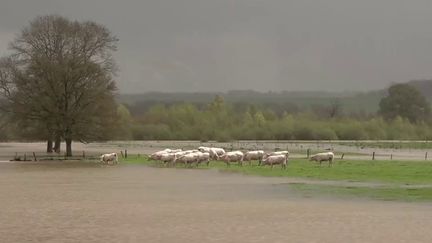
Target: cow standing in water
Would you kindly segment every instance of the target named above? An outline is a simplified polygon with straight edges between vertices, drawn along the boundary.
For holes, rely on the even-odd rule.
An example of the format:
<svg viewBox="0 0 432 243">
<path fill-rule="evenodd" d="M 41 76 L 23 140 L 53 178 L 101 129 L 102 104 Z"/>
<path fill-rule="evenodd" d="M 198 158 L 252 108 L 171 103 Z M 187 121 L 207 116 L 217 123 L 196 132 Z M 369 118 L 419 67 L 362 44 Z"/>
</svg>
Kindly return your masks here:
<svg viewBox="0 0 432 243">
<path fill-rule="evenodd" d="M 102 163 L 106 163 L 106 164 L 110 162 L 113 162 L 113 164 L 118 164 L 118 157 L 117 153 L 110 153 L 108 154 L 104 154 L 100 156 L 100 162 Z"/>
</svg>

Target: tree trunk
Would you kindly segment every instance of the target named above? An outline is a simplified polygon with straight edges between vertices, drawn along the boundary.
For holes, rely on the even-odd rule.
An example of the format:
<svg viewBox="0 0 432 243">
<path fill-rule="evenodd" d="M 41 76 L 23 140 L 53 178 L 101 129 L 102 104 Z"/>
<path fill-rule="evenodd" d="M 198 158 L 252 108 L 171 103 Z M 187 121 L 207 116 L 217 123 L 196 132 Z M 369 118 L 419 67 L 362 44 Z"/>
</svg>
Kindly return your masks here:
<svg viewBox="0 0 432 243">
<path fill-rule="evenodd" d="M 47 143 L 47 153 L 52 153 L 53 151 L 53 141 L 52 140 L 48 140 Z"/>
<path fill-rule="evenodd" d="M 60 138 L 56 138 L 54 147 L 54 151 L 57 153 L 60 153 L 61 147 L 61 140 Z"/>
<path fill-rule="evenodd" d="M 66 156 L 68 157 L 72 157 L 72 139 L 68 138 L 65 139 L 66 143 Z"/>
</svg>

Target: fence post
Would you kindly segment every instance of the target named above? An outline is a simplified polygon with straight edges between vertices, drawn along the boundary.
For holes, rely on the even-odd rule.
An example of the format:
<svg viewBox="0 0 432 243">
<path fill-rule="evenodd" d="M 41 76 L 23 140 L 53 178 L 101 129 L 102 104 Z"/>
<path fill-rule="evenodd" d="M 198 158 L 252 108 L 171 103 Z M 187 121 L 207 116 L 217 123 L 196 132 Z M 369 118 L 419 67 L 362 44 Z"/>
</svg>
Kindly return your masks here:
<svg viewBox="0 0 432 243">
<path fill-rule="evenodd" d="M 24 153 L 24 161 L 26 161 L 26 153 Z"/>
<path fill-rule="evenodd" d="M 37 158 L 35 152 L 33 152 L 34 161 L 37 161 Z"/>
<path fill-rule="evenodd" d="M 308 147 L 307 152 L 307 158 L 311 157 L 310 156 L 310 149 Z"/>
<path fill-rule="evenodd" d="M 125 158 L 127 158 L 127 149 L 125 149 Z"/>
<path fill-rule="evenodd" d="M 372 156 L 372 160 L 375 160 L 375 152 L 373 152 Z"/>
<path fill-rule="evenodd" d="M 391 154 L 390 158 L 392 161 L 393 157 L 393 154 Z"/>
<path fill-rule="evenodd" d="M 343 160 L 345 154 L 343 153 L 341 157 L 341 160 Z"/>
<path fill-rule="evenodd" d="M 428 156 L 428 152 L 426 152 L 425 155 L 425 160 L 427 160 Z"/>
<path fill-rule="evenodd" d="M 123 159 L 124 158 L 124 154 L 122 149 L 121 151 L 121 155 Z"/>
</svg>

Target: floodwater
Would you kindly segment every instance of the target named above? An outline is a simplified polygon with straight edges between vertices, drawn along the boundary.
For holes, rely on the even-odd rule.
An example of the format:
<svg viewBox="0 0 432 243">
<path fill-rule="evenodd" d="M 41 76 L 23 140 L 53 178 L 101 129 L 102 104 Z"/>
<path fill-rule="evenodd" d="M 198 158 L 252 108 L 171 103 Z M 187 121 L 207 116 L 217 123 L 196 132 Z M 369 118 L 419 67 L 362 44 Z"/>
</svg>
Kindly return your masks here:
<svg viewBox="0 0 432 243">
<path fill-rule="evenodd" d="M 178 243 L 189 242 L 332 242 L 432 242 L 432 205 L 416 203 L 403 203 L 376 201 L 314 198 L 304 198 L 291 192 L 289 188 L 277 178 L 264 178 L 206 170 L 172 169 L 151 168 L 138 165 L 101 166 L 89 163 L 56 162 L 44 163 L 23 163 L 0 163 L 0 242 L 174 242 Z"/>
<path fill-rule="evenodd" d="M 345 160 L 367 160 L 372 158 L 373 151 L 375 154 L 375 158 L 381 160 L 388 160 L 392 159 L 396 160 L 417 161 L 424 161 L 426 156 L 428 161 L 432 160 L 431 151 L 426 149 L 405 149 L 361 148 L 338 144 L 337 140 L 333 142 L 293 141 L 242 141 L 231 143 L 222 143 L 210 142 L 202 143 L 198 141 L 112 141 L 108 142 L 83 144 L 78 142 L 73 143 L 74 156 L 80 156 L 84 154 L 87 156 L 96 156 L 103 153 L 120 152 L 126 150 L 131 154 L 150 154 L 156 151 L 168 148 L 177 148 L 188 149 L 197 148 L 200 146 L 211 146 L 222 147 L 228 149 L 237 149 L 246 150 L 261 149 L 267 151 L 273 151 L 277 149 L 281 149 L 290 151 L 290 158 L 305 158 L 307 149 L 311 149 L 315 151 L 326 151 L 331 148 L 336 154 L 337 158 L 343 154 Z M 29 159 L 33 159 L 33 152 L 38 156 L 46 157 L 46 144 L 42 142 L 26 143 L 6 142 L 0 144 L 0 162 L 10 160 L 16 155 Z M 428 158 L 426 153 L 429 153 Z"/>
</svg>

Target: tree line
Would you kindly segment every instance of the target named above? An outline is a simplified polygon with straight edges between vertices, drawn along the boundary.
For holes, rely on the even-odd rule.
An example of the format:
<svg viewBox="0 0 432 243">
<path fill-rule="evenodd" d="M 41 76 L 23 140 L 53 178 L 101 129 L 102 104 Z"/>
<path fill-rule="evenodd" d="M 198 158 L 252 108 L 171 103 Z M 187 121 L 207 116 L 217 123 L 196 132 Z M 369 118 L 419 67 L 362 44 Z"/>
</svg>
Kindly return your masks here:
<svg viewBox="0 0 432 243">
<path fill-rule="evenodd" d="M 358 114 L 348 114 L 343 111 L 342 101 L 337 99 L 327 105 L 313 106 L 309 109 L 300 108 L 281 104 L 275 107 L 247 103 L 235 104 L 225 102 L 222 96 L 216 95 L 213 101 L 199 104 L 179 102 L 168 104 L 155 103 L 136 113 L 133 107 L 116 103 L 116 66 L 112 55 L 117 49 L 118 40 L 105 26 L 89 21 L 73 21 L 57 15 L 49 15 L 36 18 L 16 36 L 10 44 L 10 55 L 0 58 L 0 90 L 1 128 L 0 140 L 47 140 L 47 152 L 60 149 L 60 144 L 63 140 L 66 145 L 66 156 L 72 156 L 72 141 L 89 142 L 111 139 L 128 140 L 215 140 L 220 141 L 241 140 L 316 140 L 411 139 L 428 140 L 432 139 L 432 129 L 430 104 L 416 88 L 408 84 L 395 84 L 389 88 L 386 96 L 380 100 L 378 113 Z"/>
<path fill-rule="evenodd" d="M 152 139 L 161 140 L 179 139 L 184 140 L 200 140 L 204 141 L 211 140 L 223 141 L 238 140 L 328 140 L 362 140 L 366 139 L 377 140 L 407 139 L 424 140 L 432 140 L 432 124 L 430 120 L 430 110 L 429 105 L 421 95 L 414 91 L 415 98 L 407 96 L 403 99 L 399 99 L 390 94 L 383 100 L 378 113 L 360 117 L 343 113 L 337 103 L 317 110 L 313 108 L 295 113 L 284 112 L 280 115 L 270 109 L 260 109 L 253 105 L 247 106 L 241 110 L 237 109 L 231 104 L 225 103 L 222 97 L 216 96 L 214 100 L 205 106 L 199 106 L 188 103 L 183 103 L 168 105 L 155 105 L 143 114 L 135 116 L 130 114 L 125 106 L 121 107 L 123 119 L 129 121 L 127 126 L 123 128 L 125 139 L 146 140 Z M 390 90 L 400 88 L 404 90 L 408 89 L 412 91 L 412 87 L 403 85 L 396 85 Z M 399 101 L 406 105 L 399 105 Z M 411 111 L 417 108 L 417 112 Z"/>
</svg>

